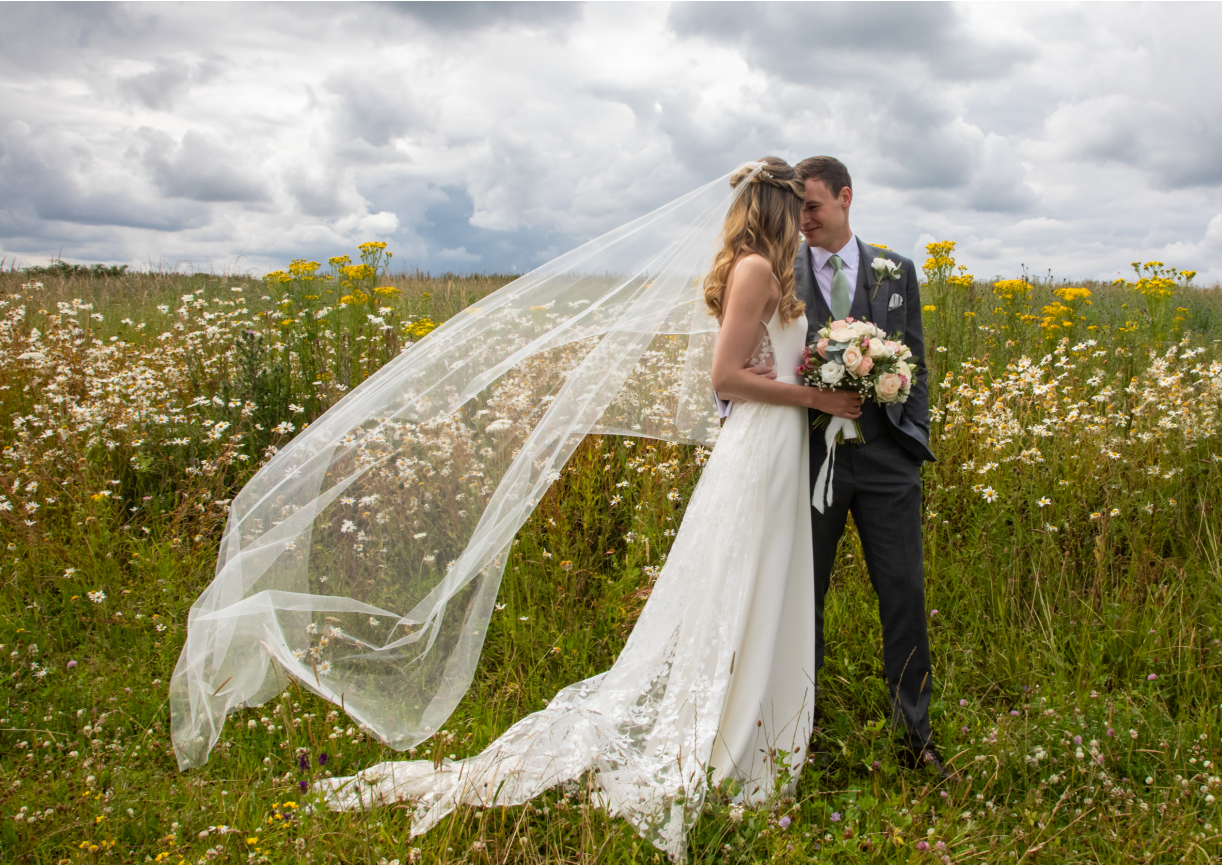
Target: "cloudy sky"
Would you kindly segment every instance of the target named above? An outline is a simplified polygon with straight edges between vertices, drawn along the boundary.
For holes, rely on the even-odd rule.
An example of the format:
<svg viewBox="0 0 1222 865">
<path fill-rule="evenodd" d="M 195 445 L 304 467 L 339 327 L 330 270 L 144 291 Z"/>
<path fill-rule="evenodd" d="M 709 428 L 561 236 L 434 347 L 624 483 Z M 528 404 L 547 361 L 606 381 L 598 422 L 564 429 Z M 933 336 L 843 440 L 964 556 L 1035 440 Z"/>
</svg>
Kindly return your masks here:
<svg viewBox="0 0 1222 865">
<path fill-rule="evenodd" d="M 1222 277 L 1222 4 L 1066 4 L 525 4 L 0 4 L 0 254 L 21 266 L 62 254 L 64 260 L 264 271 L 301 256 L 324 260 L 369 239 L 386 240 L 402 265 L 434 271 L 523 271 L 761 155 L 838 155 L 855 176 L 854 225 L 862 237 L 919 259 L 930 239 L 955 239 L 959 258 L 978 276 L 1017 275 L 1021 266 L 1067 278 L 1121 276 L 1131 260 L 1156 258 L 1199 271 L 1209 284 Z"/>
</svg>

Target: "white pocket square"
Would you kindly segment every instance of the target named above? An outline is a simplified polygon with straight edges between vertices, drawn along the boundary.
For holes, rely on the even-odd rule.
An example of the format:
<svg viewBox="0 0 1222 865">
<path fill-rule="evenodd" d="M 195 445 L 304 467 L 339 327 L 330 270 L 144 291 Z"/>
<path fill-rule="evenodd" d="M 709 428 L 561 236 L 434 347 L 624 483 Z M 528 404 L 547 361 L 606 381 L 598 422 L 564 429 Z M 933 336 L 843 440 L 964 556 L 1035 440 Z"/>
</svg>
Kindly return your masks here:
<svg viewBox="0 0 1222 865">
<path fill-rule="evenodd" d="M 904 300 L 902 295 L 898 294 L 894 294 L 890 296 L 888 310 L 893 310 L 903 305 Z"/>
</svg>

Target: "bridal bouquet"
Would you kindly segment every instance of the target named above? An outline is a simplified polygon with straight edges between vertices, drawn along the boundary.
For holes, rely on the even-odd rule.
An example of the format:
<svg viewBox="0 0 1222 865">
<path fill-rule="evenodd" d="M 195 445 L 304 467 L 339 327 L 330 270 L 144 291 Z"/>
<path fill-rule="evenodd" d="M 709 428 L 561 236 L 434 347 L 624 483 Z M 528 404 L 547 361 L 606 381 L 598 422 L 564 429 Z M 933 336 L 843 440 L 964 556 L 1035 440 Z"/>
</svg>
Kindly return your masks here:
<svg viewBox="0 0 1222 865">
<path fill-rule="evenodd" d="M 908 362 L 912 352 L 904 343 L 888 339 L 885 332 L 869 322 L 855 320 L 850 317 L 843 320 L 835 320 L 818 331 L 819 340 L 803 348 L 803 361 L 796 371 L 808 385 L 828 389 L 856 390 L 865 399 L 872 399 L 879 405 L 904 402 L 910 393 L 914 370 Z M 854 435 L 846 435 L 843 429 L 837 431 L 838 441 L 848 438 L 860 438 L 861 432 L 854 422 Z M 820 415 L 816 427 L 827 425 L 831 419 L 829 415 Z M 844 421 L 841 425 L 847 427 L 849 422 Z"/>
<path fill-rule="evenodd" d="M 912 354 L 910 349 L 899 341 L 887 339 L 886 333 L 871 323 L 848 318 L 834 321 L 818 331 L 819 340 L 803 349 L 803 361 L 795 372 L 810 386 L 828 389 L 856 390 L 866 399 L 872 399 L 879 405 L 905 402 L 910 392 L 914 372 L 908 361 Z M 817 428 L 825 427 L 826 456 L 814 485 L 812 504 L 821 514 L 831 504 L 835 446 L 849 439 L 864 441 L 858 422 L 821 413 L 813 425 Z"/>
</svg>

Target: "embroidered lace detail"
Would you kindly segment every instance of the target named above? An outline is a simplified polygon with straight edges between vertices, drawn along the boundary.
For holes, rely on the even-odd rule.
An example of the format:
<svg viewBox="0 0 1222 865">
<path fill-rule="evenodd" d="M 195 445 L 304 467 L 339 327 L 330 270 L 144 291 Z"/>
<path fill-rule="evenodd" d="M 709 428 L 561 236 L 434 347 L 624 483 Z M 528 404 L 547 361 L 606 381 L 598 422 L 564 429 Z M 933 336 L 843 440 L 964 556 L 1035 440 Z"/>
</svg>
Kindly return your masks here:
<svg viewBox="0 0 1222 865">
<path fill-rule="evenodd" d="M 762 338 L 751 358 L 751 366 L 757 366 L 767 365 L 771 366 L 775 365 L 775 351 L 770 334 L 765 326 L 765 330 Z"/>
</svg>

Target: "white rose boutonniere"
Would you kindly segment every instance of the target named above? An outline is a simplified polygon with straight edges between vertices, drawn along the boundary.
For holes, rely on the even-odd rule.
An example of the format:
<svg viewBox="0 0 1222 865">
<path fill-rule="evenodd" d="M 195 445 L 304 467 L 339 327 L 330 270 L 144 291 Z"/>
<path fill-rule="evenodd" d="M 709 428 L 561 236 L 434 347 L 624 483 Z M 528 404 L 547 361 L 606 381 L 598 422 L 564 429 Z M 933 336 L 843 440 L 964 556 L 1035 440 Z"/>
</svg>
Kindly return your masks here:
<svg viewBox="0 0 1222 865">
<path fill-rule="evenodd" d="M 897 262 L 887 259 L 880 255 L 880 256 L 874 259 L 871 265 L 877 280 L 875 291 L 877 293 L 877 287 L 887 280 L 899 278 L 902 274 L 902 270 L 901 265 Z"/>
</svg>

